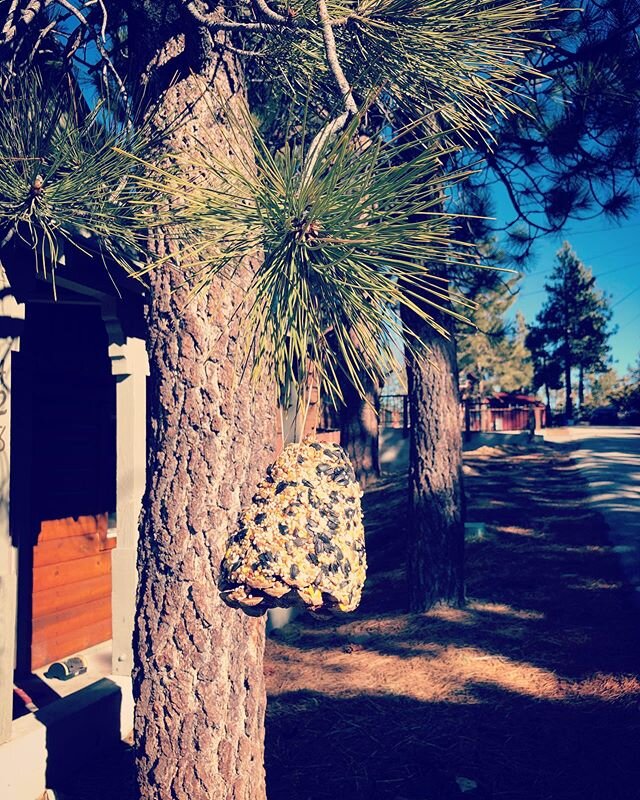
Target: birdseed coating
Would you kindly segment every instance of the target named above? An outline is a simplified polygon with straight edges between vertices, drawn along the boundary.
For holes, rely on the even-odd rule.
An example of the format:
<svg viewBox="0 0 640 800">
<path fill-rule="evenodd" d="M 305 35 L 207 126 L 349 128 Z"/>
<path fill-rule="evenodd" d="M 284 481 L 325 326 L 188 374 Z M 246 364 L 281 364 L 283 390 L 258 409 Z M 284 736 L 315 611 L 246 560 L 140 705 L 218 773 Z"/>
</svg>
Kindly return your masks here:
<svg viewBox="0 0 640 800">
<path fill-rule="evenodd" d="M 242 512 L 238 531 L 230 538 L 222 565 L 220 590 L 224 601 L 253 615 L 263 614 L 269 607 L 303 605 L 312 610 L 336 608 L 345 612 L 354 610 L 359 604 L 366 571 L 366 561 L 361 504 L 362 493 L 347 455 L 339 445 L 308 440 L 288 445 L 267 472 L 267 477 L 260 483 L 250 506 Z"/>
</svg>

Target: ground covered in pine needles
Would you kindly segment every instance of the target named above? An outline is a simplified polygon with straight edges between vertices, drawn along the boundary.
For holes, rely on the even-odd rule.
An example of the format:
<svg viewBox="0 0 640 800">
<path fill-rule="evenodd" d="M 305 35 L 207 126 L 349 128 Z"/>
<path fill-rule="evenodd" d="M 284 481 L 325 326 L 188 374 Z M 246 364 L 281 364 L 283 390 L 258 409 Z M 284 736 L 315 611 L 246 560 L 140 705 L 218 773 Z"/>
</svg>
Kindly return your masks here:
<svg viewBox="0 0 640 800">
<path fill-rule="evenodd" d="M 543 445 L 538 450 L 482 448 L 466 454 L 468 519 L 485 524 L 485 532 L 467 543 L 467 607 L 463 610 L 437 609 L 421 615 L 407 615 L 404 573 L 406 481 L 388 478 L 367 493 L 366 521 L 370 570 L 362 606 L 355 614 L 323 622 L 305 616 L 269 638 L 266 667 L 269 696 L 266 751 L 269 800 L 489 800 L 633 800 L 640 797 L 640 682 L 637 678 L 640 616 L 620 576 L 617 559 L 607 541 L 604 523 L 585 501 L 585 485 L 567 453 Z M 132 750 L 123 749 L 110 760 L 103 756 L 91 773 L 71 778 L 60 800 L 134 800 Z"/>
<path fill-rule="evenodd" d="M 468 518 L 485 524 L 485 532 L 467 543 L 467 606 L 463 611 L 439 608 L 425 614 L 407 615 L 404 570 L 405 481 L 385 480 L 366 495 L 366 519 L 370 571 L 362 606 L 356 614 L 323 623 L 305 616 L 273 636 L 268 643 L 266 664 L 269 698 L 267 725 L 267 770 L 270 800 L 332 800 L 336 799 L 443 800 L 456 797 L 508 800 L 626 800 L 640 797 L 640 701 L 638 619 L 606 535 L 603 519 L 585 503 L 585 487 L 568 455 L 543 445 L 539 450 L 482 448 L 466 454 Z"/>
</svg>

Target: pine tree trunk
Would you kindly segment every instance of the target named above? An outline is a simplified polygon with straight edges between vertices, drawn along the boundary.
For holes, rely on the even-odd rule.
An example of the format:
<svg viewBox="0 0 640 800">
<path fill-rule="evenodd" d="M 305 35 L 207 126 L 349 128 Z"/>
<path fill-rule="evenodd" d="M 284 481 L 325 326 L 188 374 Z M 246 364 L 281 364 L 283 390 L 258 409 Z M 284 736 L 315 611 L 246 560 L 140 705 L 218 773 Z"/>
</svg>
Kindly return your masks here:
<svg viewBox="0 0 640 800">
<path fill-rule="evenodd" d="M 568 357 L 567 356 L 565 363 L 565 417 L 567 421 L 571 420 L 573 417 L 573 403 L 571 379 L 571 365 Z"/>
<path fill-rule="evenodd" d="M 550 425 L 552 417 L 551 412 L 551 408 L 550 393 L 549 384 L 545 382 L 545 391 L 546 403 L 548 418 L 549 422 L 546 424 Z"/>
<path fill-rule="evenodd" d="M 380 389 L 363 376 L 367 393 L 366 401 L 361 398 L 351 383 L 346 381 L 342 387 L 344 402 L 339 405 L 340 435 L 340 444 L 348 453 L 359 481 L 363 488 L 372 483 L 380 474 L 379 449 L 379 419 Z"/>
<path fill-rule="evenodd" d="M 134 647 L 135 736 L 140 800 L 262 800 L 265 796 L 263 756 L 265 697 L 263 674 L 264 620 L 249 617 L 222 604 L 217 591 L 218 572 L 227 536 L 235 527 L 240 506 L 248 501 L 270 456 L 274 432 L 273 395 L 268 386 L 253 386 L 242 375 L 235 310 L 247 287 L 250 269 L 237 272 L 233 281 L 215 280 L 211 288 L 187 305 L 180 272 L 164 266 L 151 273 L 148 315 L 148 346 L 150 362 L 150 432 L 148 478 L 140 536 L 138 601 Z M 159 101 L 154 120 L 171 121 L 188 107 L 187 119 L 167 138 L 168 148 L 187 151 L 201 138 L 229 152 L 219 131 L 225 120 L 206 103 L 206 93 L 233 104 L 245 102 L 242 81 L 234 61 L 215 52 L 209 37 L 188 24 L 172 3 L 141 0 L 129 4 L 132 48 L 142 69 L 151 64 L 146 99 Z M 161 253 L 166 244 L 157 241 Z"/>
<path fill-rule="evenodd" d="M 464 551 L 464 503 L 462 465 L 462 441 L 456 356 L 454 339 L 448 340 L 424 323 L 417 320 L 411 312 L 403 311 L 403 319 L 419 336 L 428 349 L 429 357 L 418 362 L 410 356 L 408 369 L 411 425 L 410 452 L 410 516 L 408 528 L 408 562 L 409 606 L 412 611 L 422 612 L 439 602 L 457 607 L 464 603 L 463 555 Z M 440 322 L 446 325 L 450 321 L 441 314 Z"/>
<path fill-rule="evenodd" d="M 579 365 L 578 398 L 580 412 L 582 412 L 584 404 L 584 369 L 582 365 Z"/>
</svg>

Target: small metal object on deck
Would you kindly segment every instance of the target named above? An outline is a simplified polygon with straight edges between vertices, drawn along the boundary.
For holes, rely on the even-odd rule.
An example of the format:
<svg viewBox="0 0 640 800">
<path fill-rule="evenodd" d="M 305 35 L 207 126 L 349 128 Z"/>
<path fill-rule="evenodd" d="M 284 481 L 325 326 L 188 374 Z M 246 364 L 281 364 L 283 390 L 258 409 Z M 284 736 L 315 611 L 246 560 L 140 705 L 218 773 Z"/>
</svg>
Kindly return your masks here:
<svg viewBox="0 0 640 800">
<path fill-rule="evenodd" d="M 82 656 L 75 656 L 61 661 L 52 663 L 44 676 L 48 678 L 53 678 L 61 680 L 68 680 L 79 675 L 87 672 L 87 664 L 86 659 Z"/>
<path fill-rule="evenodd" d="M 485 524 L 481 522 L 467 522 L 464 524 L 465 534 L 465 540 L 468 542 L 472 542 L 485 541 L 488 537 Z"/>
</svg>

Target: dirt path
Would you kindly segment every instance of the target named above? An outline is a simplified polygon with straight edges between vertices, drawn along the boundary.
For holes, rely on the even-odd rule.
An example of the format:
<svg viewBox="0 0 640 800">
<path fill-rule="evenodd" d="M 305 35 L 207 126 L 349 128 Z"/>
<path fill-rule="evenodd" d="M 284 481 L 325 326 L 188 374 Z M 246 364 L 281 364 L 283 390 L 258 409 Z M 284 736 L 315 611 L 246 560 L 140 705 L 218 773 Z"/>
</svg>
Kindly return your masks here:
<svg viewBox="0 0 640 800">
<path fill-rule="evenodd" d="M 406 615 L 403 569 L 403 484 L 389 483 L 368 494 L 367 509 L 371 571 L 364 603 L 357 614 L 340 622 L 298 621 L 268 647 L 267 669 L 270 703 L 268 712 L 267 765 L 271 800 L 320 800 L 374 798 L 397 800 L 448 800 L 451 796 L 503 800 L 631 800 L 640 797 L 640 735 L 637 620 L 633 619 L 616 560 L 607 542 L 602 520 L 584 502 L 584 485 L 568 457 L 548 448 L 535 453 L 512 449 L 505 454 L 486 448 L 466 455 L 469 519 L 486 523 L 487 537 L 467 545 L 468 607 L 462 611 L 438 609 L 424 615 Z"/>
<path fill-rule="evenodd" d="M 575 458 L 585 479 L 589 482 L 591 501 L 603 514 L 610 530 L 610 538 L 617 551 L 627 580 L 634 589 L 636 607 L 640 614 L 640 428 L 620 426 L 610 427 L 577 426 L 563 429 L 546 429 L 544 435 L 546 440 L 570 443 Z"/>
</svg>

